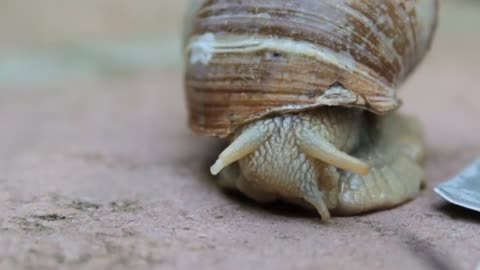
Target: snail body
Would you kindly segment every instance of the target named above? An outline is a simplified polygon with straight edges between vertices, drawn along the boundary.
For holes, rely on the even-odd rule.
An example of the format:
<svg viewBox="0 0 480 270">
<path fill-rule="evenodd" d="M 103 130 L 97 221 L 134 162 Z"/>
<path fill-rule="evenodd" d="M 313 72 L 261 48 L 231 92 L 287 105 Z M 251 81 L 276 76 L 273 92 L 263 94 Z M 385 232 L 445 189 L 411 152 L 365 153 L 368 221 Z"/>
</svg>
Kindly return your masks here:
<svg viewBox="0 0 480 270">
<path fill-rule="evenodd" d="M 281 199 L 315 208 L 323 219 L 328 219 L 331 213 L 350 215 L 394 206 L 413 198 L 419 192 L 423 176 L 420 164 L 423 156 L 423 145 L 420 125 L 413 119 L 394 112 L 400 105 L 396 91 L 421 61 L 430 47 L 436 23 L 438 4 L 437 0 L 388 0 L 384 1 L 344 0 L 313 0 L 279 1 L 272 0 L 208 1 L 193 1 L 184 39 L 186 56 L 185 85 L 191 129 L 197 133 L 229 139 L 231 143 L 221 154 L 211 169 L 212 174 L 221 174 L 220 182 L 224 187 L 238 189 L 253 199 L 263 202 Z"/>
</svg>

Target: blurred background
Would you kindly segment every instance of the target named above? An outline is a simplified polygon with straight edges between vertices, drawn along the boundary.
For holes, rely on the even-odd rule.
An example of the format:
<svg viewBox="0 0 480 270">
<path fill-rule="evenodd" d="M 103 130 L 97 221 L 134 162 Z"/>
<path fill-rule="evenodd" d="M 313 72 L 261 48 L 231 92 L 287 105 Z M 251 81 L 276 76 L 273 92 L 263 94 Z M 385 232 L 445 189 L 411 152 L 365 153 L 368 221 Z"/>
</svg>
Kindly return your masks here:
<svg viewBox="0 0 480 270">
<path fill-rule="evenodd" d="M 135 73 L 148 69 L 152 70 L 162 68 L 178 68 L 180 61 L 179 37 L 181 32 L 181 23 L 186 1 L 166 1 L 144 0 L 135 1 L 121 0 L 111 0 L 99 1 L 93 0 L 71 1 L 67 2 L 59 0 L 31 1 L 1 0 L 0 8 L 0 83 L 23 83 L 83 77 L 92 75 L 109 76 L 116 73 Z"/>
<path fill-rule="evenodd" d="M 180 41 L 182 16 L 186 4 L 185 0 L 168 1 L 140 0 L 133 1 L 125 0 L 89 0 L 75 1 L 47 0 L 40 1 L 28 0 L 0 0 L 0 83 L 24 83 L 47 80 L 96 75 L 107 76 L 118 74 L 122 76 L 147 70 L 178 69 L 181 62 Z M 474 0 L 466 1 L 443 1 L 441 20 L 436 46 L 435 56 L 445 61 L 451 59 L 458 61 L 456 55 L 469 49 L 479 48 L 480 38 L 476 28 L 480 25 L 480 1 Z M 440 50 L 450 50 L 442 56 Z M 467 58 L 478 57 L 478 52 Z"/>
</svg>

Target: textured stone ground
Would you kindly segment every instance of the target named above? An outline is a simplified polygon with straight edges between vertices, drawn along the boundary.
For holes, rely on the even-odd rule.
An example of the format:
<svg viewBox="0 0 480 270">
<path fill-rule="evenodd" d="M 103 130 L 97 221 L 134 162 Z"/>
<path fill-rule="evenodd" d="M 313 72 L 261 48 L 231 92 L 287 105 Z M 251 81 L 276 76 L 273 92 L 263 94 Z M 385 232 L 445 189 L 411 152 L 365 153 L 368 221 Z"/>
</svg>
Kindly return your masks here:
<svg viewBox="0 0 480 270">
<path fill-rule="evenodd" d="M 432 188 L 455 174 L 480 154 L 479 121 L 480 82 L 478 40 L 460 40 L 440 36 L 436 46 L 425 63 L 401 91 L 405 102 L 403 110 L 418 115 L 424 124 L 428 145 L 426 168 L 428 185 L 418 199 L 393 210 L 353 217 L 335 218 L 328 225 L 320 223 L 318 217 L 281 204 L 261 207 L 235 194 L 225 194 L 215 186 L 215 179 L 208 175 L 208 167 L 222 147 L 215 140 L 193 136 L 187 129 L 180 73 L 175 71 L 86 80 L 61 80 L 35 85 L 0 88 L 0 269 L 306 269 L 474 269 L 480 262 L 480 214 L 446 204 L 433 193 Z"/>
<path fill-rule="evenodd" d="M 2 202 L 0 220 L 0 266 L 5 269 L 21 268 L 49 269 L 53 267 L 101 269 L 108 266 L 128 269 L 133 266 L 168 268 L 196 269 L 258 267 L 274 269 L 313 269 L 321 266 L 328 269 L 396 269 L 473 269 L 480 261 L 479 214 L 443 204 L 432 191 L 433 185 L 450 177 L 480 153 L 478 141 L 479 92 L 475 85 L 478 80 L 473 71 L 477 59 L 467 59 L 460 65 L 443 65 L 444 60 L 436 52 L 404 89 L 405 111 L 418 114 L 425 125 L 429 151 L 426 165 L 428 186 L 418 199 L 394 210 L 347 218 L 335 218 L 327 225 L 320 223 L 317 217 L 282 205 L 260 207 L 236 195 L 225 194 L 217 189 L 206 169 L 220 149 L 216 141 L 192 136 L 186 127 L 180 76 L 176 73 L 152 74 L 131 78 L 75 82 L 60 82 L 40 87 L 3 89 L 0 98 L 0 121 L 2 125 L 0 153 L 0 198 Z"/>
</svg>

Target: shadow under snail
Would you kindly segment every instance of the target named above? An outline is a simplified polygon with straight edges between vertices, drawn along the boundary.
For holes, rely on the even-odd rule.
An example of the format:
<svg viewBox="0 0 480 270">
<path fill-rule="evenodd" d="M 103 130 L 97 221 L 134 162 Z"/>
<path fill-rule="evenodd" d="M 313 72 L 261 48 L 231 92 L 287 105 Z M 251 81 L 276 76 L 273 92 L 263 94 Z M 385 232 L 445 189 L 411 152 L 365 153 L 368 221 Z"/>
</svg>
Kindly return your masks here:
<svg viewBox="0 0 480 270">
<path fill-rule="evenodd" d="M 187 20 L 184 40 L 185 60 L 185 88 L 188 106 L 190 127 L 195 133 L 228 139 L 230 143 L 211 168 L 212 175 L 220 174 L 220 186 L 238 190 L 258 202 L 268 202 L 281 199 L 307 207 L 314 207 L 325 221 L 332 215 L 352 215 L 395 206 L 414 198 L 419 192 L 423 181 L 422 159 L 425 153 L 421 125 L 413 118 L 394 111 L 401 105 L 395 92 L 421 61 L 429 49 L 435 31 L 439 4 L 437 0 L 287 0 L 192 0 Z"/>
</svg>

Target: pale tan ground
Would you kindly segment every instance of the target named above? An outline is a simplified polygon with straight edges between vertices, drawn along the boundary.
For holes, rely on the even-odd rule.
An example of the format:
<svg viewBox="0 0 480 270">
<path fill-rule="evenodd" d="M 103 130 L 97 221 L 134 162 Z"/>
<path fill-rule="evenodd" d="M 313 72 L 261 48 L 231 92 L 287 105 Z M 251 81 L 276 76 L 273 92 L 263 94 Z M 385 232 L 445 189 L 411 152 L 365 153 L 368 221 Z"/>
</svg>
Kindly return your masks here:
<svg viewBox="0 0 480 270">
<path fill-rule="evenodd" d="M 455 174 L 480 154 L 480 105 L 480 56 L 478 39 L 457 39 L 440 35 L 438 42 L 428 59 L 402 91 L 405 104 L 402 110 L 418 115 L 425 126 L 428 148 L 426 167 L 428 186 L 418 199 L 393 210 L 355 217 L 333 218 L 329 225 L 322 224 L 317 216 L 285 205 L 259 206 L 235 194 L 225 194 L 216 187 L 214 178 L 208 174 L 208 167 L 222 148 L 216 140 L 192 136 L 187 128 L 180 72 L 174 67 L 160 71 L 120 77 L 71 81 L 55 81 L 32 86 L 1 87 L 0 95 L 0 269 L 7 269 L 174 269 L 474 269 L 480 262 L 480 214 L 447 205 L 433 193 L 432 188 Z"/>
</svg>

